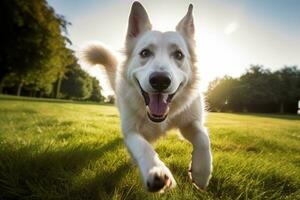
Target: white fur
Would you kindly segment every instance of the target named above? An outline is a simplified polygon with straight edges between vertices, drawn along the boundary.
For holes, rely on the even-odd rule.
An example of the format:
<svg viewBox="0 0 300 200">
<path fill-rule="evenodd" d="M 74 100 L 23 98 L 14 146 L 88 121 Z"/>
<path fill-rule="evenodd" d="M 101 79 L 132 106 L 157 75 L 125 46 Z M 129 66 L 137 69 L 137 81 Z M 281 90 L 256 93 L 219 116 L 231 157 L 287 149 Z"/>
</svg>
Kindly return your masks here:
<svg viewBox="0 0 300 200">
<path fill-rule="evenodd" d="M 197 80 L 194 52 L 194 26 L 192 12 L 192 6 L 190 5 L 188 12 L 176 27 L 177 32 L 160 32 L 151 30 L 151 24 L 148 16 L 145 10 L 140 3 L 135 2 L 132 7 L 129 19 L 128 31 L 126 41 L 126 48 L 127 60 L 123 65 L 117 66 L 116 60 L 110 52 L 102 47 L 97 47 L 93 46 L 85 51 L 86 58 L 93 64 L 102 64 L 107 72 L 116 94 L 117 102 L 117 106 L 119 110 L 121 119 L 121 126 L 127 148 L 133 158 L 137 163 L 146 189 L 153 191 L 153 185 L 157 184 L 158 179 L 164 183 L 163 187 L 159 188 L 160 192 L 176 186 L 176 182 L 170 171 L 161 160 L 149 142 L 153 141 L 165 134 L 167 130 L 175 127 L 179 128 L 183 137 L 192 143 L 193 147 L 191 170 L 191 178 L 198 187 L 203 188 L 207 187 L 212 170 L 212 157 L 210 149 L 210 142 L 207 130 L 204 126 L 204 107 Z M 137 81 L 139 82 L 144 91 L 151 93 L 153 89 L 149 83 L 149 75 L 155 71 L 167 71 L 171 76 L 172 81 L 166 92 L 170 95 L 178 90 L 170 106 L 170 110 L 167 118 L 164 122 L 157 123 L 151 122 L 147 116 L 145 103 L 140 91 Z M 183 60 L 178 61 L 172 57 L 172 52 L 174 52 L 175 48 L 181 50 L 185 56 Z M 145 48 L 149 48 L 153 52 L 153 56 L 146 58 L 141 58 L 140 53 Z"/>
</svg>

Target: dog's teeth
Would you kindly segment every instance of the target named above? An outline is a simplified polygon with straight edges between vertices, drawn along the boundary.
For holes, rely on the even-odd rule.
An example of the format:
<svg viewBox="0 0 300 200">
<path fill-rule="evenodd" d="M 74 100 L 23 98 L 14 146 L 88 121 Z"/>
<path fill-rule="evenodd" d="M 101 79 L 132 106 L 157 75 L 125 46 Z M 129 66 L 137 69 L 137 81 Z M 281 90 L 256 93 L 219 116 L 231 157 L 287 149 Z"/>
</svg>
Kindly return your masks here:
<svg viewBox="0 0 300 200">
<path fill-rule="evenodd" d="M 169 108 L 170 109 L 168 105 L 165 115 L 166 114 L 170 113 L 169 112 Z"/>
<path fill-rule="evenodd" d="M 167 103 L 167 100 L 169 95 L 167 94 L 163 94 L 163 102 L 166 103 Z"/>
<path fill-rule="evenodd" d="M 151 114 L 149 106 L 146 106 L 146 110 L 149 114 L 150 112 Z"/>
</svg>

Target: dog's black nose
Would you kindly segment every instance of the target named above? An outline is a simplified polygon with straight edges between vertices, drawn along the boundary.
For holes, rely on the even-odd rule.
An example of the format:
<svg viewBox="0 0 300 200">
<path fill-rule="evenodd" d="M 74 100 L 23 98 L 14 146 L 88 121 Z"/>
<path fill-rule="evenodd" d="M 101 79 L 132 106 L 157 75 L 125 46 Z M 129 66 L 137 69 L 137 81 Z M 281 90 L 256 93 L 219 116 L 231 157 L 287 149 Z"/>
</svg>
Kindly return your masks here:
<svg viewBox="0 0 300 200">
<path fill-rule="evenodd" d="M 155 72 L 151 74 L 149 80 L 150 83 L 153 88 L 154 89 L 160 92 L 168 88 L 171 83 L 171 78 L 169 74 L 165 72 Z"/>
</svg>

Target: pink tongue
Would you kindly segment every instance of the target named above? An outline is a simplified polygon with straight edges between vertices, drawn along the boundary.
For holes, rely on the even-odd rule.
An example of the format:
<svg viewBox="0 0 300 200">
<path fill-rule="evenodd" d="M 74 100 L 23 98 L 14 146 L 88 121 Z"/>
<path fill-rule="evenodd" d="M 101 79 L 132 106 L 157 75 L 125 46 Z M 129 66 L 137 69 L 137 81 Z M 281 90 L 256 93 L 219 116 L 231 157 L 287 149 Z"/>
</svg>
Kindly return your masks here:
<svg viewBox="0 0 300 200">
<path fill-rule="evenodd" d="M 164 99 L 162 94 L 149 94 L 150 101 L 148 106 L 151 112 L 151 114 L 161 116 L 165 114 L 167 110 L 168 106 L 168 104 Z"/>
</svg>

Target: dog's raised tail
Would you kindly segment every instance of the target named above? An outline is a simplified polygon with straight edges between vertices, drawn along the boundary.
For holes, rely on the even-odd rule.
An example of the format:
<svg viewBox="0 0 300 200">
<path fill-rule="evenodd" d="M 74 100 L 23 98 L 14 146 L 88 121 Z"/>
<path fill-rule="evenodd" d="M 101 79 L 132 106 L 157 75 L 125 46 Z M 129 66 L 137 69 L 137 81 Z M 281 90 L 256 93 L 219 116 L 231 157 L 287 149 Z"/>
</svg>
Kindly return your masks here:
<svg viewBox="0 0 300 200">
<path fill-rule="evenodd" d="M 92 65 L 96 65 L 98 64 L 103 66 L 105 71 L 106 71 L 109 81 L 113 90 L 115 91 L 116 72 L 117 70 L 118 61 L 116 57 L 114 56 L 112 52 L 102 45 L 98 44 L 93 44 L 86 47 L 83 52 L 83 57 L 88 63 Z"/>
</svg>

